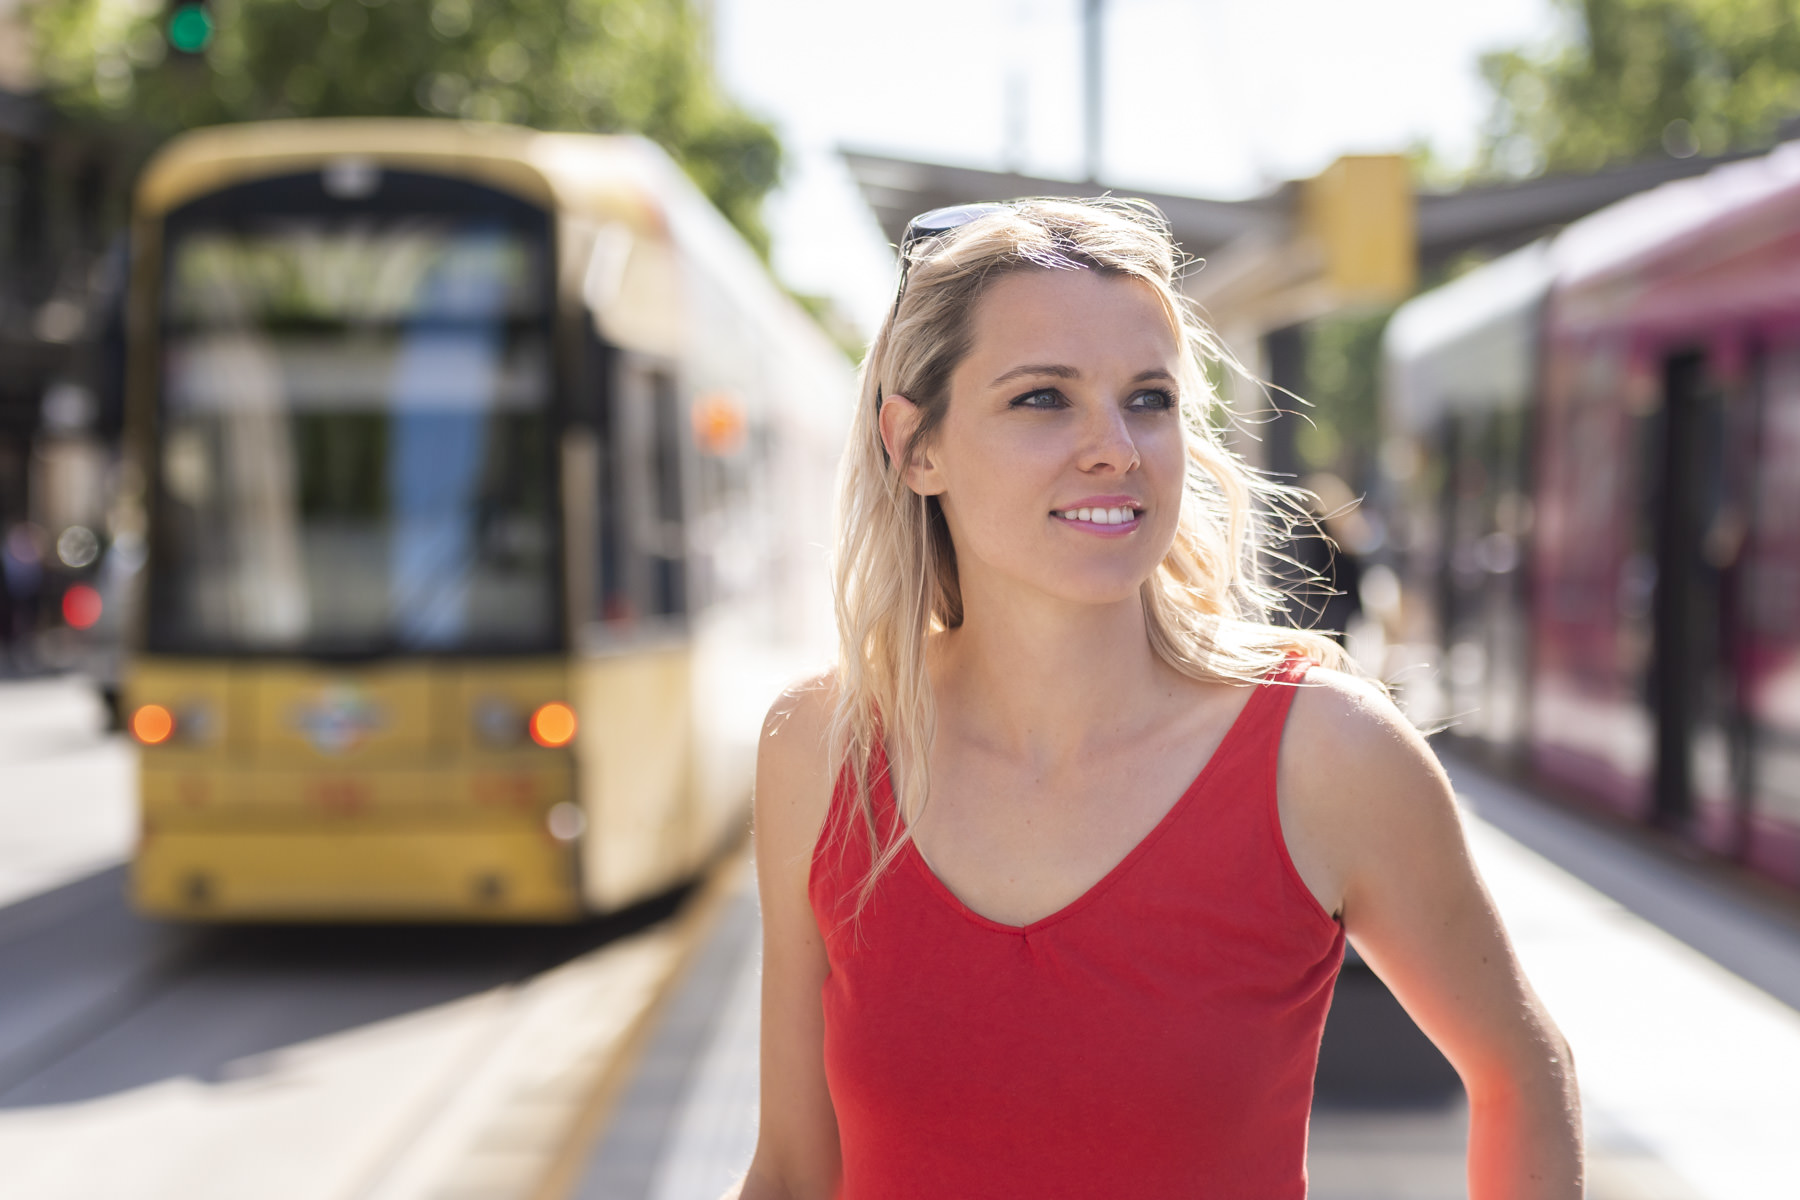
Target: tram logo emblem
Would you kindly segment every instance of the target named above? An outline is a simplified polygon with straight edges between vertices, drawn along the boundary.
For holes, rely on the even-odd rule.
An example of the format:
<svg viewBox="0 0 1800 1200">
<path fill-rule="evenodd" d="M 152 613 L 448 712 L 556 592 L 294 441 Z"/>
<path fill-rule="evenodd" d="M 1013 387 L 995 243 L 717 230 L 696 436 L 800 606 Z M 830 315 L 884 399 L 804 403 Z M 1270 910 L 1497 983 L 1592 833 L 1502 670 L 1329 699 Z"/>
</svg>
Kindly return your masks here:
<svg viewBox="0 0 1800 1200">
<path fill-rule="evenodd" d="M 386 724 L 385 715 L 381 708 L 373 703 L 354 685 L 333 685 L 323 689 L 314 700 L 294 706 L 290 716 L 290 724 L 304 734 L 310 744 L 321 753 L 336 755 L 355 749 Z"/>
</svg>

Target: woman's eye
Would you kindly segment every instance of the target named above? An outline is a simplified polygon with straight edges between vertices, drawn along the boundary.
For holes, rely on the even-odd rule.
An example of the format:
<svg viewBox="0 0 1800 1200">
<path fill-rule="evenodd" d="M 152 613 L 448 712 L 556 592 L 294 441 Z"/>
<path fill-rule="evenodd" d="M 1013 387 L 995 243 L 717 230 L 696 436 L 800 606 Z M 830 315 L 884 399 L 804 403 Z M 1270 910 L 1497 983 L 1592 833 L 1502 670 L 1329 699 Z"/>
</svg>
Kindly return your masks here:
<svg viewBox="0 0 1800 1200">
<path fill-rule="evenodd" d="M 1176 408 L 1177 402 L 1172 392 L 1160 389 L 1147 389 L 1136 394 L 1130 402 L 1130 407 L 1140 411 L 1161 411 Z"/>
<path fill-rule="evenodd" d="M 1013 399 L 1011 405 L 1016 408 L 1049 409 L 1063 406 L 1063 398 L 1055 389 L 1042 389 L 1025 393 Z"/>
</svg>

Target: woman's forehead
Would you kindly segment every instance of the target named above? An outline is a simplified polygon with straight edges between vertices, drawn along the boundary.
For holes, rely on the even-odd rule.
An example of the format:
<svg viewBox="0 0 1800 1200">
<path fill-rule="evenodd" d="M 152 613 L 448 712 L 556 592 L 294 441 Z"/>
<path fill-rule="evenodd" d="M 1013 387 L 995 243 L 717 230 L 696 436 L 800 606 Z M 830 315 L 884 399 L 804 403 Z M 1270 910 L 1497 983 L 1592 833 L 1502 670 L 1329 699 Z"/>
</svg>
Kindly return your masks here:
<svg viewBox="0 0 1800 1200">
<path fill-rule="evenodd" d="M 1117 357 L 1152 358 L 1172 363 L 1179 356 L 1179 341 L 1168 309 L 1155 286 L 1129 275 L 1092 270 L 1029 268 L 1008 273 L 988 287 L 971 314 L 971 360 L 1055 352 L 1059 355 L 1105 359 Z"/>
</svg>

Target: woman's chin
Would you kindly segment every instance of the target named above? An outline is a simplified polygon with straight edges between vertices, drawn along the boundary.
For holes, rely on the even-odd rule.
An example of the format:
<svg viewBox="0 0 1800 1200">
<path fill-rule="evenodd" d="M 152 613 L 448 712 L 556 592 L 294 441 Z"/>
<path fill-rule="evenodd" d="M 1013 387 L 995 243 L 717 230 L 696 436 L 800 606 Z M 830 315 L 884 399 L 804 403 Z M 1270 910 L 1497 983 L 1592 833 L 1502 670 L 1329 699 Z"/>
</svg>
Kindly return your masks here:
<svg viewBox="0 0 1800 1200">
<path fill-rule="evenodd" d="M 1144 577 L 1133 575 L 1120 575 L 1101 578 L 1069 579 L 1065 577 L 1044 588 L 1048 595 L 1069 605 L 1087 608 L 1104 609 L 1137 602 Z"/>
</svg>

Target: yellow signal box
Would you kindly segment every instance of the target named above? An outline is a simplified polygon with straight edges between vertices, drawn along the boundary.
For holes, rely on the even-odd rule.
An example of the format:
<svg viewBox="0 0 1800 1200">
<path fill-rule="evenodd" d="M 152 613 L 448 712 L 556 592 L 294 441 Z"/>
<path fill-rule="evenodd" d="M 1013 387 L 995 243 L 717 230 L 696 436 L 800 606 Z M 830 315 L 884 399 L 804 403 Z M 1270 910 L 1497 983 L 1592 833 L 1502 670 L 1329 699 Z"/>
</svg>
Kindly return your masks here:
<svg viewBox="0 0 1800 1200">
<path fill-rule="evenodd" d="M 1402 155 L 1342 156 L 1320 174 L 1303 182 L 1298 226 L 1323 252 L 1322 278 L 1340 304 L 1395 304 L 1411 295 L 1416 287 L 1417 263 L 1414 191 L 1408 162 Z"/>
</svg>

